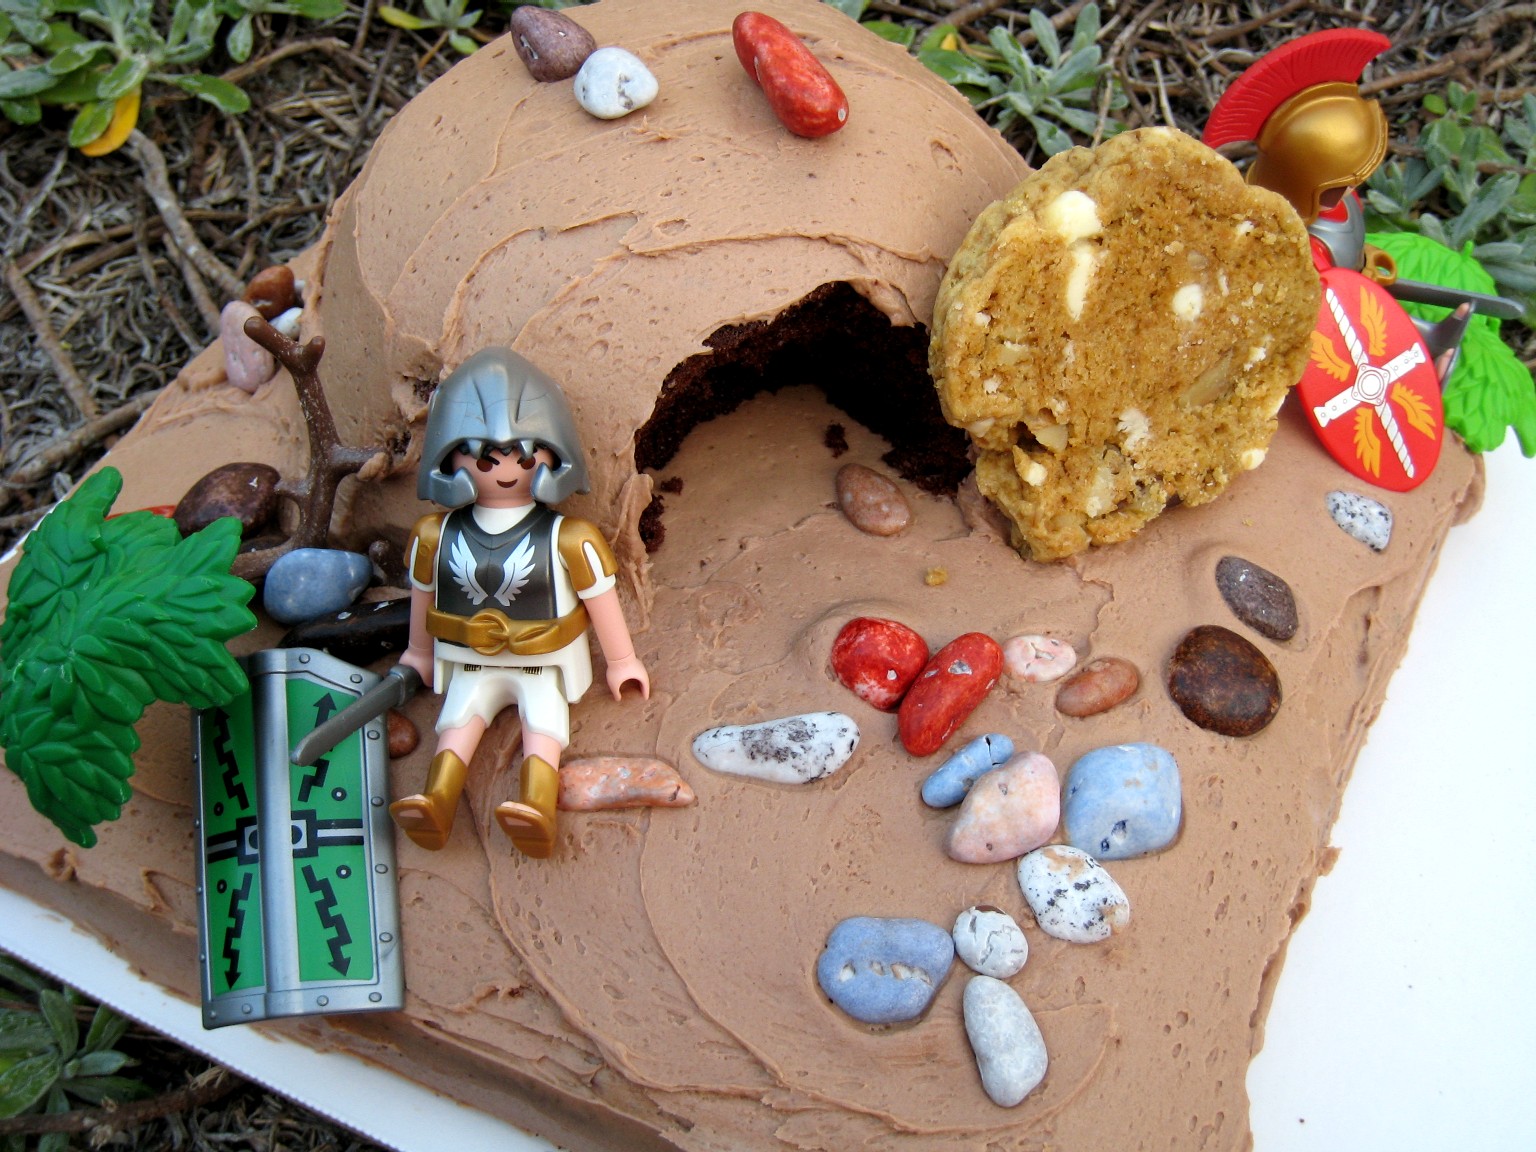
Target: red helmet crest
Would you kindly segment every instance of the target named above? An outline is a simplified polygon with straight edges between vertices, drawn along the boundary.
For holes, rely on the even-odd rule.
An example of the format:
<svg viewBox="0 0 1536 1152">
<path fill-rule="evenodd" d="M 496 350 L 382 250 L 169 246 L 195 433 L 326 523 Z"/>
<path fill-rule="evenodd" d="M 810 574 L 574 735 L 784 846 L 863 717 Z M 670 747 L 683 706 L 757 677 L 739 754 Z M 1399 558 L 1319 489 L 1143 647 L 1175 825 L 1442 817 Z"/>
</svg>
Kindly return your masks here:
<svg viewBox="0 0 1536 1152">
<path fill-rule="evenodd" d="M 1230 84 L 1213 109 L 1201 139 L 1213 149 L 1227 143 L 1256 140 L 1264 124 L 1281 104 L 1311 86 L 1331 82 L 1356 82 L 1366 64 L 1391 46 L 1387 36 L 1367 29 L 1334 29 L 1311 33 L 1266 54 Z"/>
</svg>

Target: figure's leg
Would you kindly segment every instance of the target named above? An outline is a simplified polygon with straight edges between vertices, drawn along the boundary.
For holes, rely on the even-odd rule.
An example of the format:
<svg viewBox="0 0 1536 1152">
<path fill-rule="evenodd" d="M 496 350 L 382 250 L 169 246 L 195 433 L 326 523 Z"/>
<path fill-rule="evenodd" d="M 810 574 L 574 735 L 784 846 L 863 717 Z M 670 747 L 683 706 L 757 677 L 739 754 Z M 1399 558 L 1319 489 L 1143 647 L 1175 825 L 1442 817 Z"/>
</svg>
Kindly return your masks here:
<svg viewBox="0 0 1536 1152">
<path fill-rule="evenodd" d="M 397 801 L 390 806 L 390 812 L 397 825 L 417 844 L 429 850 L 441 850 L 449 840 L 470 762 L 499 703 L 485 698 L 487 689 L 477 672 L 456 668 L 450 675 L 447 694 L 438 721 L 438 742 L 423 792 Z"/>
<path fill-rule="evenodd" d="M 568 741 L 568 711 L 557 671 L 552 668 L 528 677 L 518 702 L 519 714 L 523 728 L 519 799 L 498 804 L 495 814 L 499 824 L 518 850 L 533 858 L 548 858 L 553 852 L 557 823 L 556 813 L 559 787 L 558 768 L 561 754 Z"/>
<path fill-rule="evenodd" d="M 485 730 L 485 723 L 476 716 L 466 726 L 447 730 L 440 734 L 436 752 L 430 765 L 424 792 L 391 803 L 390 812 L 397 825 L 417 844 L 429 850 L 439 850 L 445 846 L 451 832 L 459 801 L 467 777 L 468 765 Z"/>
</svg>

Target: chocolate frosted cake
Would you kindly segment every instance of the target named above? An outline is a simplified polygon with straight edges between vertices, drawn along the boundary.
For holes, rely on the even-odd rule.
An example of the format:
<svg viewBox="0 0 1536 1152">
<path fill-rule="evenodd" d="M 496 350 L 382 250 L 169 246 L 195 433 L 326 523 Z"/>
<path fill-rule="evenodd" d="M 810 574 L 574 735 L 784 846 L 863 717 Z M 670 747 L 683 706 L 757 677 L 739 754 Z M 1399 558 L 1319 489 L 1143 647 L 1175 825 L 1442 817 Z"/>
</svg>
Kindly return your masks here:
<svg viewBox="0 0 1536 1152">
<path fill-rule="evenodd" d="M 827 6 L 790 0 L 763 5 L 803 37 L 849 95 L 848 125 L 820 141 L 790 137 L 732 56 L 730 4 L 607 0 L 572 13 L 598 40 L 633 50 L 661 81 L 657 102 L 623 121 L 590 120 L 561 85 L 535 83 L 504 39 L 471 56 L 397 116 L 301 270 L 310 285 L 305 330 L 328 340 L 321 371 L 345 441 L 387 446 L 343 495 L 335 531 L 349 545 L 403 536 L 420 511 L 413 480 L 425 398 L 440 375 L 486 344 L 510 344 L 565 384 L 585 441 L 594 491 L 569 503 L 614 539 L 638 651 L 653 674 L 648 702 L 591 695 L 573 709 L 571 755 L 640 754 L 674 763 L 698 796 L 691 808 L 564 814 L 551 860 L 514 856 L 489 816 L 515 770 L 516 714 L 502 714 L 472 763 L 466 809 L 442 852 L 398 840 L 406 1002 L 403 1012 L 263 1024 L 316 1047 L 353 1052 L 572 1148 L 827 1149 L 1243 1148 L 1248 1141 L 1245 1081 L 1290 935 L 1329 856 L 1329 833 L 1355 756 L 1404 650 L 1414 612 L 1448 529 L 1478 505 L 1481 465 L 1449 442 L 1431 479 L 1390 498 L 1392 541 L 1378 553 L 1338 528 L 1326 500 L 1346 480 L 1288 406 L 1264 462 L 1207 507 L 1170 509 L 1128 542 L 1046 566 L 1022 559 L 953 486 L 966 469 L 964 435 L 944 426 L 926 370 L 927 326 L 943 270 L 976 215 L 1019 183 L 1024 165 L 939 79 Z M 919 761 L 895 740 L 895 721 L 842 689 L 827 666 L 833 637 L 857 615 L 902 620 L 936 648 L 962 633 L 1047 634 L 1138 667 L 1141 688 L 1117 708 L 1080 720 L 1058 712 L 1053 687 L 1004 678 L 945 748 L 994 731 L 1066 768 L 1092 748 L 1145 740 L 1171 751 L 1183 777 L 1183 830 L 1163 853 L 1110 865 L 1132 906 L 1129 926 L 1097 945 L 1072 945 L 1038 932 L 1009 864 L 960 865 L 943 850 L 951 816 L 923 805 L 917 789 L 945 753 Z M 185 711 L 156 705 L 143 721 L 134 799 L 89 852 L 69 847 L 0 772 L 0 882 L 92 928 L 149 977 L 192 999 L 198 987 L 191 764 Z M 832 926 L 851 916 L 916 917 L 944 926 L 975 903 L 1003 907 L 1025 927 L 1031 955 L 1012 983 L 1038 1021 L 1051 1061 L 1044 1083 L 1015 1108 L 996 1107 L 983 1092 L 960 1015 L 965 976 L 956 966 L 919 1022 L 881 1030 L 853 1022 L 819 992 L 814 967 Z M 195 361 L 108 458 L 127 478 L 119 508 L 174 503 L 195 478 L 234 455 L 302 472 L 304 425 L 284 378 L 246 398 L 220 381 L 218 349 Z M 1192 724 L 1163 687 L 1170 660 L 1187 632 L 1209 624 L 1243 633 L 1277 671 L 1284 697 L 1271 724 L 1249 738 L 1222 736 Z M 703 729 L 826 709 L 847 712 L 863 730 L 856 755 L 837 775 L 800 787 L 710 773 L 689 751 Z M 832 503 L 837 468 L 852 461 L 901 477 L 913 523 L 895 538 L 859 533 Z M 1277 641 L 1240 622 L 1218 588 L 1218 565 L 1232 555 L 1284 579 L 1298 605 L 1295 635 Z M 393 796 L 418 789 L 431 751 L 429 743 L 391 767 Z M 428 730 L 438 700 L 421 695 L 408 710 Z M 245 646 L 272 645 L 280 630 L 265 624 Z"/>
</svg>

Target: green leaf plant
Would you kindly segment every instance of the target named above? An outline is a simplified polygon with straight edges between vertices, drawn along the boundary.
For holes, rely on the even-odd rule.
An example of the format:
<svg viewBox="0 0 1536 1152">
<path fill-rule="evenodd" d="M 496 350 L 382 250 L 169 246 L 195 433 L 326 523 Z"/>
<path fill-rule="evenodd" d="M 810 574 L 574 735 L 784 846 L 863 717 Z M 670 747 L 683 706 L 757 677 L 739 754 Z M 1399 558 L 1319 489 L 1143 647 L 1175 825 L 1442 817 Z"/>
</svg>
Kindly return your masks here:
<svg viewBox="0 0 1536 1152">
<path fill-rule="evenodd" d="M 1524 95 L 1519 114 L 1505 113 L 1499 131 L 1476 120 L 1477 94 L 1452 82 L 1445 97 L 1426 96 L 1423 107 L 1434 116 L 1420 135 L 1423 156 L 1390 160 L 1368 179 L 1366 197 L 1369 224 L 1374 231 L 1415 233 L 1438 242 L 1454 254 L 1469 251 L 1491 278 L 1498 292 L 1521 300 L 1527 307 L 1527 328 L 1536 307 L 1536 124 L 1536 95 Z"/>
<path fill-rule="evenodd" d="M 95 1107 L 110 1102 L 119 1104 L 151 1095 L 140 1081 L 117 1074 L 137 1062 L 115 1048 L 129 1028 L 129 1021 L 109 1007 L 98 1005 L 82 1037 L 78 995 L 72 990 L 53 987 L 7 957 L 0 955 L 0 981 L 9 986 L 0 992 L 0 1120 L 28 1114 L 60 1114 L 70 1111 L 76 1102 Z M 35 1146 L 38 1152 L 65 1152 L 69 1138 L 62 1132 L 40 1135 Z M 0 1142 L 2 1152 L 24 1152 L 24 1137 L 12 1134 Z"/>
<path fill-rule="evenodd" d="M 1499 319 L 1474 313 L 1463 336 L 1456 365 L 1442 392 L 1446 425 L 1458 433 L 1473 452 L 1487 452 L 1499 446 L 1512 427 L 1525 457 L 1536 457 L 1536 381 L 1501 337 Z M 1367 234 L 1367 241 L 1391 255 L 1402 278 L 1468 291 L 1491 294 L 1497 290 L 1494 279 L 1472 255 L 1473 246 L 1469 240 L 1459 253 L 1426 236 L 1409 232 Z M 1436 321 L 1448 315 L 1451 309 L 1405 302 L 1403 307 L 1413 315 Z"/>
<path fill-rule="evenodd" d="M 227 517 L 184 539 L 172 520 L 149 512 L 106 516 L 123 483 L 117 470 L 105 467 L 47 515 L 27 540 L 9 585 L 9 604 L 0 627 L 0 739 L 8 767 L 24 781 L 30 802 L 72 841 L 88 848 L 96 842 L 95 824 L 116 819 L 131 796 L 129 781 L 139 741 L 133 726 L 156 698 L 202 708 L 224 704 L 245 687 L 244 675 L 223 644 L 256 625 L 247 605 L 255 589 L 228 572 L 239 545 L 240 523 Z"/>
<path fill-rule="evenodd" d="M 1042 151 L 1052 156 L 1074 146 L 1074 133 L 1083 138 L 1115 134 L 1123 127 L 1107 115 L 1125 107 L 1127 102 L 1104 62 L 1096 40 L 1101 26 L 1098 5 L 1088 3 L 1078 15 L 1070 41 L 1064 45 L 1047 16 L 1034 8 L 1028 18 L 1039 59 L 1006 27 L 992 27 L 986 45 L 966 44 L 950 26 L 938 25 L 916 42 L 916 58 L 960 91 L 1006 136 L 1017 137 L 1027 128 Z M 875 29 L 893 39 L 900 37 Z M 1100 105 L 1106 109 L 1101 122 Z"/>
<path fill-rule="evenodd" d="M 135 125 L 142 86 L 151 81 L 174 86 L 231 114 L 249 109 L 249 96 L 235 84 L 194 68 L 218 49 L 220 29 L 229 24 L 222 45 L 235 62 L 247 60 L 253 48 L 255 20 L 278 15 L 324 20 L 341 14 L 346 0 L 111 0 L 0 0 L 0 112 L 16 124 L 38 124 L 45 104 L 75 108 L 68 142 L 97 156 L 123 143 Z"/>
</svg>

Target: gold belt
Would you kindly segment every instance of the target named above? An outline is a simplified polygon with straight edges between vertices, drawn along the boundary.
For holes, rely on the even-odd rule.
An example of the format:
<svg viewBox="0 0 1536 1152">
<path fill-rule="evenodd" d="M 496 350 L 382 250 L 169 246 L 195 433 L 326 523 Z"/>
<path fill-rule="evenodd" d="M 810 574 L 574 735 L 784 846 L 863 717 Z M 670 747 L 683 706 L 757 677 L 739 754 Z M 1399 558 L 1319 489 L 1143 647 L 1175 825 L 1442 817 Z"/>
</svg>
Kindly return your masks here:
<svg viewBox="0 0 1536 1152">
<path fill-rule="evenodd" d="M 508 653 L 519 656 L 536 656 L 555 652 L 581 636 L 588 628 L 588 615 L 583 605 L 578 605 L 572 612 L 555 619 L 521 621 L 513 620 L 495 609 L 483 609 L 472 617 L 466 618 L 432 608 L 427 611 L 426 626 L 429 634 L 444 641 L 469 647 L 482 655 L 489 656 Z"/>
</svg>

